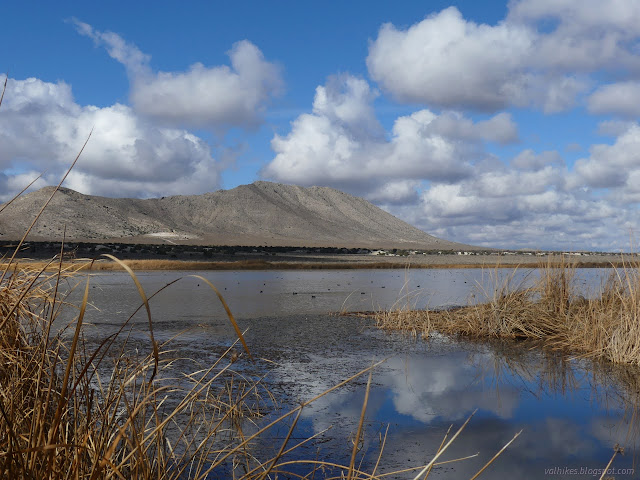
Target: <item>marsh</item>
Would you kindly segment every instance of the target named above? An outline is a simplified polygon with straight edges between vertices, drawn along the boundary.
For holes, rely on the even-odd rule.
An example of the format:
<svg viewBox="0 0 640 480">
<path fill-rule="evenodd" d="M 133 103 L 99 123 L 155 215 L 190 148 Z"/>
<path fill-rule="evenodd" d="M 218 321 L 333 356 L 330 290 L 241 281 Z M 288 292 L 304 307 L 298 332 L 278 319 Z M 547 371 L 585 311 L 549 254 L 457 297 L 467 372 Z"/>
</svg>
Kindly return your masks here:
<svg viewBox="0 0 640 480">
<path fill-rule="evenodd" d="M 484 465 L 519 429 L 524 432 L 490 468 L 493 475 L 538 478 L 551 466 L 605 468 L 617 443 L 626 447 L 626 455 L 616 457 L 614 468 L 633 468 L 638 425 L 633 415 L 638 401 L 630 390 L 639 373 L 632 367 L 619 368 L 546 352 L 524 342 L 471 342 L 435 334 L 427 341 L 377 330 L 369 318 L 336 315 L 346 311 L 365 311 L 403 307 L 422 308 L 450 307 L 480 300 L 478 292 L 491 288 L 496 279 L 481 269 L 443 270 L 243 271 L 199 272 L 219 288 L 237 319 L 254 356 L 260 359 L 254 364 L 243 355 L 233 366 L 245 375 L 265 375 L 266 386 L 281 402 L 278 408 L 286 408 L 310 398 L 380 359 L 387 360 L 374 371 L 362 448 L 366 464 L 373 465 L 385 434 L 388 430 L 381 466 L 387 471 L 425 464 L 436 452 L 449 425 L 458 425 L 477 408 L 475 417 L 445 457 L 449 460 L 478 453 L 478 457 L 438 467 L 442 471 L 452 470 L 455 477 L 470 475 Z M 215 294 L 190 272 L 141 272 L 138 277 L 149 295 L 177 278 L 181 278 L 150 300 L 156 339 L 161 342 L 177 337 L 170 343 L 177 357 L 196 359 L 203 365 L 212 362 L 236 337 Z M 320 435 L 296 451 L 296 457 L 320 455 L 335 461 L 348 461 L 364 395 L 366 378 L 360 378 L 305 409 L 293 437 L 299 439 Z M 139 296 L 126 272 L 93 273 L 90 280 L 92 309 L 87 312 L 87 336 L 97 339 L 114 332 L 140 304 Z M 149 346 L 145 315 L 139 313 L 133 320 L 132 340 L 142 349 Z M 578 271 L 586 293 L 597 287 L 608 272 L 585 269 Z M 261 440 L 261 448 L 267 448 L 283 436 L 282 427 Z M 524 283 L 536 272 L 521 270 L 513 277 Z M 502 269 L 499 275 L 514 275 Z"/>
</svg>

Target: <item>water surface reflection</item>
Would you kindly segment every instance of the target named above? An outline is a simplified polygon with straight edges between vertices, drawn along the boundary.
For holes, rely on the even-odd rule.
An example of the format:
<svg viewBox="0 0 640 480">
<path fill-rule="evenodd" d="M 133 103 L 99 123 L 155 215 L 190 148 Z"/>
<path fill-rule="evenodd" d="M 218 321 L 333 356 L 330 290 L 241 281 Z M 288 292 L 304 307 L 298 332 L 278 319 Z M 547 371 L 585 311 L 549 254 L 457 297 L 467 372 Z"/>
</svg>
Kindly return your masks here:
<svg viewBox="0 0 640 480">
<path fill-rule="evenodd" d="M 377 360 L 389 359 L 375 371 L 367 418 L 363 465 L 373 466 L 387 424 L 390 430 L 380 466 L 387 471 L 424 464 L 433 456 L 451 422 L 458 426 L 476 408 L 478 413 L 444 458 L 449 459 L 480 453 L 475 459 L 440 467 L 439 472 L 453 471 L 451 478 L 470 477 L 522 428 L 523 433 L 485 475 L 495 478 L 542 478 L 548 468 L 604 468 L 616 443 L 626 446 L 626 455 L 615 460 L 615 468 L 634 468 L 638 423 L 635 414 L 638 372 L 594 365 L 584 360 L 569 361 L 531 348 L 528 344 L 458 342 L 438 336 L 425 343 L 377 331 L 365 319 L 327 315 L 330 311 L 388 308 L 398 302 L 409 302 L 419 308 L 465 304 L 470 300 L 478 283 L 490 290 L 493 280 L 480 269 L 459 270 L 431 270 L 208 272 L 202 273 L 221 290 L 239 321 L 254 355 L 276 363 L 260 362 L 257 370 L 242 359 L 237 368 L 267 373 L 267 387 L 288 406 L 316 395 Z M 219 351 L 232 343 L 235 336 L 216 297 L 197 278 L 183 278 L 151 300 L 156 339 L 164 341 L 186 330 L 172 345 L 177 355 L 196 359 L 203 364 L 214 361 Z M 314 459 L 318 453 L 347 463 L 363 399 L 366 379 L 359 379 L 305 409 L 295 437 L 300 438 L 330 429 L 297 453 Z M 91 301 L 95 307 L 86 314 L 93 339 L 112 333 L 141 303 L 127 274 L 109 273 L 92 277 Z M 140 279 L 149 294 L 187 272 L 140 273 Z M 146 319 L 142 313 L 135 317 L 133 336 L 140 348 L 147 346 Z M 586 290 L 601 282 L 603 271 L 580 271 Z M 533 273 L 518 272 L 515 281 L 525 281 Z M 569 473 L 554 478 L 577 478 Z M 636 478 L 625 474 L 615 478 Z"/>
<path fill-rule="evenodd" d="M 391 356 L 375 375 L 368 408 L 366 445 L 370 467 L 374 463 L 386 425 L 391 425 L 382 460 L 383 470 L 395 470 L 428 462 L 436 452 L 449 425 L 453 423 L 458 426 L 477 408 L 478 413 L 444 458 L 451 459 L 479 453 L 477 458 L 443 467 L 439 471 L 453 470 L 452 478 L 469 478 L 480 468 L 520 429 L 524 433 L 486 473 L 494 478 L 542 478 L 546 469 L 558 466 L 566 468 L 603 468 L 610 459 L 615 444 L 626 445 L 626 455 L 614 461 L 615 468 L 634 468 L 637 427 L 635 394 L 619 382 L 614 371 L 595 371 L 587 361 L 570 361 L 537 351 L 513 350 L 513 345 L 499 343 L 486 345 L 453 342 L 442 338 L 417 343 L 395 335 L 381 335 L 376 331 L 361 331 L 355 327 L 353 337 L 342 329 L 340 334 L 346 346 L 343 350 L 315 348 L 311 342 L 301 345 L 302 357 L 293 355 L 284 363 L 274 369 L 271 382 L 286 391 L 293 398 L 310 398 L 374 359 Z M 320 400 L 304 412 L 304 433 L 308 435 L 332 428 L 323 436 L 327 441 L 322 446 L 346 461 L 350 450 L 348 441 L 356 430 L 365 389 L 364 379 Z M 321 317 L 306 317 L 312 331 L 316 323 L 325 324 L 331 320 Z M 568 475 L 554 475 L 558 478 L 572 478 Z"/>
</svg>

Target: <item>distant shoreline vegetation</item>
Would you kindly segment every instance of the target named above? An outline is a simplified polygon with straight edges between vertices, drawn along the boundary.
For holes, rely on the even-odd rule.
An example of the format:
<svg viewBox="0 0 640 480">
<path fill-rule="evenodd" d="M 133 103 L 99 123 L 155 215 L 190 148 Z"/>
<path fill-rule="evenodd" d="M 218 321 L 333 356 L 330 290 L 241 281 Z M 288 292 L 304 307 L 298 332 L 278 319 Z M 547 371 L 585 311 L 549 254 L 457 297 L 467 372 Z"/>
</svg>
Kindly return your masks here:
<svg viewBox="0 0 640 480">
<path fill-rule="evenodd" d="M 190 255 L 194 257 L 210 258 L 215 255 L 239 255 L 292 253 L 297 254 L 311 253 L 330 254 L 370 254 L 372 250 L 365 248 L 322 247 L 270 246 L 218 245 L 162 244 L 123 243 L 117 242 L 72 242 L 64 243 L 64 252 L 68 255 L 73 254 L 77 257 L 89 257 L 106 253 L 124 255 L 119 258 L 137 258 L 142 259 L 149 256 L 168 257 L 182 255 Z M 19 257 L 48 258 L 60 253 L 61 247 L 61 241 L 30 241 L 23 244 Z M 13 250 L 18 242 L 11 241 L 1 241 L 0 248 L 4 253 Z"/>
<path fill-rule="evenodd" d="M 107 254 L 116 255 L 132 268 L 139 270 L 255 270 L 278 269 L 381 269 L 404 268 L 462 268 L 495 267 L 513 268 L 518 265 L 535 267 L 540 260 L 561 262 L 564 257 L 578 268 L 604 268 L 621 266 L 637 258 L 637 254 L 629 254 L 594 252 L 544 252 L 501 250 L 475 250 L 471 251 L 382 249 L 332 247 L 264 246 L 221 245 L 217 246 L 172 244 L 134 244 L 106 242 L 68 242 L 63 245 L 58 241 L 25 242 L 15 259 L 19 261 L 37 264 L 61 254 L 66 262 L 79 264 L 95 260 L 92 268 L 98 270 L 122 270 L 121 265 L 106 260 L 103 255 Z M 4 241 L 0 243 L 0 250 L 7 259 L 16 247 L 16 242 Z"/>
</svg>

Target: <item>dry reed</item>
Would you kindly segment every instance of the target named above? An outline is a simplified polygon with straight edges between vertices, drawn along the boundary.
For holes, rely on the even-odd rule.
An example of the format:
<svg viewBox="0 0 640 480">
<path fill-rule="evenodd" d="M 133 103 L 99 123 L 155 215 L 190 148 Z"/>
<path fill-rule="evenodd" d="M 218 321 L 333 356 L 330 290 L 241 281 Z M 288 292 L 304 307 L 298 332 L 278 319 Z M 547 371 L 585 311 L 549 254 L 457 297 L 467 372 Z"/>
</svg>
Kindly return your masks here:
<svg viewBox="0 0 640 480">
<path fill-rule="evenodd" d="M 540 276 L 529 284 L 525 281 L 515 282 L 517 269 L 501 281 L 495 271 L 493 288 L 481 290 L 479 294 L 487 300 L 482 303 L 446 310 L 420 310 L 408 309 L 377 312 L 375 316 L 377 326 L 382 329 L 404 331 L 427 338 L 432 331 L 475 338 L 504 338 L 537 340 L 546 347 L 560 350 L 584 357 L 605 359 L 616 363 L 640 365 L 640 264 L 625 263 L 621 268 L 612 268 L 612 273 L 598 294 L 585 297 L 580 289 L 576 276 L 576 266 L 566 261 L 558 263 L 545 263 L 539 267 Z"/>
</svg>

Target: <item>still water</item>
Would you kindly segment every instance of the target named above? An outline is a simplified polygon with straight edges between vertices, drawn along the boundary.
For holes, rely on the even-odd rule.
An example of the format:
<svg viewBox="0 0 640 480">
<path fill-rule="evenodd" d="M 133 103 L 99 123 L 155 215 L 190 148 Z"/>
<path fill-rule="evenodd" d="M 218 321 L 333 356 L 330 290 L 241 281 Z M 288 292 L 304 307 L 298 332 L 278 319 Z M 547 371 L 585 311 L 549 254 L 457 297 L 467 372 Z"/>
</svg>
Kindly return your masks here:
<svg viewBox="0 0 640 480">
<path fill-rule="evenodd" d="M 388 335 L 373 328 L 369 320 L 328 314 L 339 311 L 361 311 L 395 307 L 444 307 L 480 301 L 513 272 L 498 270 L 498 280 L 481 269 L 455 270 L 383 270 L 199 272 L 220 290 L 244 330 L 253 355 L 271 361 L 259 363 L 271 392 L 291 406 L 316 395 L 378 360 L 387 359 L 374 373 L 366 420 L 363 467 L 375 465 L 382 436 L 390 429 L 380 464 L 383 472 L 425 464 L 432 458 L 450 424 L 457 428 L 475 409 L 479 411 L 443 458 L 447 460 L 479 453 L 475 458 L 438 467 L 433 474 L 440 478 L 468 478 L 486 463 L 518 430 L 524 432 L 484 474 L 482 478 L 600 478 L 598 471 L 607 465 L 616 443 L 625 447 L 625 456 L 617 456 L 612 466 L 614 478 L 640 478 L 640 468 L 636 464 L 638 423 L 635 406 L 637 372 L 551 356 L 524 345 L 496 342 L 476 344 L 436 336 L 428 341 L 415 341 L 399 335 Z M 235 339 L 219 301 L 208 286 L 189 272 L 142 272 L 138 276 L 148 296 L 174 280 L 180 279 L 154 296 L 150 302 L 157 340 L 162 342 L 180 334 L 171 344 L 183 357 L 196 358 L 205 366 Z M 364 395 L 366 378 L 361 378 L 304 409 L 294 440 L 328 430 L 298 451 L 298 455 L 313 457 L 326 455 L 335 461 L 348 462 Z M 130 276 L 121 272 L 91 275 L 91 308 L 86 315 L 89 335 L 96 340 L 116 330 L 141 303 Z M 601 270 L 580 270 L 579 274 L 586 294 L 599 286 L 605 273 Z M 148 345 L 145 314 L 135 315 L 133 337 L 143 349 Z M 536 272 L 522 271 L 512 276 L 515 284 L 529 281 Z"/>
</svg>

